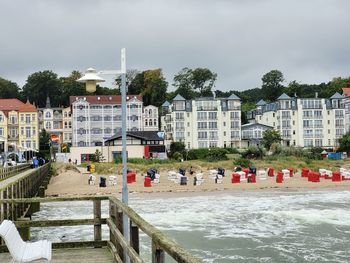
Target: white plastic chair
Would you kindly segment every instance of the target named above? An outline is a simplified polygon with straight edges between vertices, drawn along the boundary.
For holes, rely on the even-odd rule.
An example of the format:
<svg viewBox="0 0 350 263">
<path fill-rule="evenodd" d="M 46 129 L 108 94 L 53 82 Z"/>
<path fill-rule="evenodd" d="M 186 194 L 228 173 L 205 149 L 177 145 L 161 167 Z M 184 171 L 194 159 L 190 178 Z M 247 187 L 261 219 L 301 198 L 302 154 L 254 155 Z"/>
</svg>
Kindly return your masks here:
<svg viewBox="0 0 350 263">
<path fill-rule="evenodd" d="M 117 177 L 112 175 L 110 176 L 109 177 L 109 184 L 112 186 L 117 185 Z"/>
<path fill-rule="evenodd" d="M 160 183 L 160 174 L 157 174 L 156 172 L 155 177 L 153 181 L 153 183 L 158 184 Z"/>
<path fill-rule="evenodd" d="M 174 181 L 174 179 L 175 181 L 177 177 L 177 173 L 174 171 L 168 171 L 168 180 Z"/>
<path fill-rule="evenodd" d="M 24 242 L 20 236 L 18 231 L 16 227 L 12 221 L 8 220 L 4 220 L 0 226 L 0 235 L 4 240 L 11 255 L 13 259 L 12 263 L 13 262 L 29 262 L 41 259 L 45 259 L 49 262 L 51 261 L 52 253 L 52 246 L 51 242 L 46 240 L 42 240 L 34 242 Z"/>
<path fill-rule="evenodd" d="M 282 170 L 283 176 L 284 179 L 289 179 L 290 177 L 290 171 L 288 169 L 284 169 Z"/>
</svg>

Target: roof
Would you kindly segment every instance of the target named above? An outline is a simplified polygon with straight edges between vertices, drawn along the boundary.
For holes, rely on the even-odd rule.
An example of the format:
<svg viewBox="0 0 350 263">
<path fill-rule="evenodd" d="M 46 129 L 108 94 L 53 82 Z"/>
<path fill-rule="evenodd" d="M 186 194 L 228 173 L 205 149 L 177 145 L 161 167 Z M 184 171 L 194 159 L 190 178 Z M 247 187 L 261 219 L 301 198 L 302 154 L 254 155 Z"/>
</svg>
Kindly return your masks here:
<svg viewBox="0 0 350 263">
<path fill-rule="evenodd" d="M 344 97 L 342 95 L 337 92 L 329 99 L 341 99 Z"/>
<path fill-rule="evenodd" d="M 277 100 L 290 99 L 292 99 L 286 94 L 284 93 L 278 97 Z"/>
<path fill-rule="evenodd" d="M 19 112 L 37 112 L 37 110 L 35 106 L 28 101 L 27 102 L 19 107 Z"/>
<path fill-rule="evenodd" d="M 10 111 L 13 110 L 19 110 L 19 107 L 24 104 L 23 102 L 17 99 L 0 99 L 0 110 Z"/>
<path fill-rule="evenodd" d="M 169 107 L 170 105 L 171 104 L 167 101 L 166 101 L 160 106 L 165 107 Z"/>
<path fill-rule="evenodd" d="M 343 95 L 348 96 L 350 96 L 350 88 L 343 88 L 342 87 Z"/>
<path fill-rule="evenodd" d="M 163 133 L 158 131 L 127 131 L 126 134 L 127 136 L 145 140 L 149 140 L 162 141 L 165 139 L 161 137 Z M 115 135 L 109 138 L 106 142 L 112 141 L 118 139 L 120 139 L 122 136 L 121 132 L 120 132 Z"/>
<path fill-rule="evenodd" d="M 233 100 L 240 100 L 240 98 L 234 94 L 232 94 L 226 99 Z"/>
<path fill-rule="evenodd" d="M 262 99 L 258 101 L 256 105 L 258 106 L 262 106 L 266 104 L 266 102 Z"/>
<path fill-rule="evenodd" d="M 179 101 L 185 101 L 185 97 L 184 99 L 180 94 L 177 94 L 173 100 L 176 101 L 174 100 Z"/>
<path fill-rule="evenodd" d="M 241 125 L 241 129 L 243 130 L 244 129 L 249 129 L 251 127 L 256 126 L 260 126 L 272 129 L 275 127 L 259 123 L 249 123 L 247 124 Z"/>
<path fill-rule="evenodd" d="M 121 104 L 121 96 L 119 95 L 97 95 L 95 96 L 70 96 L 70 104 L 78 100 L 85 100 L 91 104 Z M 142 96 L 140 95 L 127 95 L 127 101 L 128 101 L 136 97 L 139 101 L 142 101 Z"/>
</svg>

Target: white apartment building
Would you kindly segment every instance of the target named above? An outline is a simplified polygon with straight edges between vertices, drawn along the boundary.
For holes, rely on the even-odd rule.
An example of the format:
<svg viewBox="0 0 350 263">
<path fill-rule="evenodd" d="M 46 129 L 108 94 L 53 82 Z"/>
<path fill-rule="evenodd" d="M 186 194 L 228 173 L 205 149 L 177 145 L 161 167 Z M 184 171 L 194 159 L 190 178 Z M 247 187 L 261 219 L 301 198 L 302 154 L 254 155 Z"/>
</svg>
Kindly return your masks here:
<svg viewBox="0 0 350 263">
<path fill-rule="evenodd" d="M 345 110 L 343 101 L 344 97 L 337 92 L 330 99 L 318 98 L 317 93 L 315 98 L 302 98 L 290 97 L 283 93 L 275 102 L 267 103 L 262 100 L 257 103 L 257 108 L 247 114 L 251 123 L 257 123 L 271 126 L 280 133 L 285 145 L 304 147 L 337 147 L 339 138 L 343 136 L 345 132 Z"/>
<path fill-rule="evenodd" d="M 102 146 L 107 139 L 121 131 L 121 96 L 103 95 L 97 95 L 95 96 L 71 96 L 70 99 L 72 115 L 72 147 Z M 127 98 L 127 130 L 132 131 L 138 131 L 143 129 L 143 104 L 141 96 L 137 95 L 129 95 Z"/>
<path fill-rule="evenodd" d="M 145 106 L 143 110 L 143 130 L 146 131 L 157 131 L 159 130 L 158 123 L 158 117 L 159 119 L 158 112 L 158 108 L 152 105 L 147 105 L 149 106 Z"/>
<path fill-rule="evenodd" d="M 162 105 L 161 127 L 166 133 L 166 146 L 169 148 L 171 141 L 183 141 L 187 149 L 205 148 L 212 147 L 240 147 L 241 137 L 241 103 L 240 98 L 233 94 L 227 98 L 218 98 L 208 97 L 198 98 L 194 100 L 186 100 L 179 94 L 173 99 L 172 103 L 166 102 Z"/>
<path fill-rule="evenodd" d="M 350 88 L 344 88 L 342 89 L 343 93 L 343 100 L 345 111 L 345 132 L 349 132 L 350 130 Z"/>
</svg>

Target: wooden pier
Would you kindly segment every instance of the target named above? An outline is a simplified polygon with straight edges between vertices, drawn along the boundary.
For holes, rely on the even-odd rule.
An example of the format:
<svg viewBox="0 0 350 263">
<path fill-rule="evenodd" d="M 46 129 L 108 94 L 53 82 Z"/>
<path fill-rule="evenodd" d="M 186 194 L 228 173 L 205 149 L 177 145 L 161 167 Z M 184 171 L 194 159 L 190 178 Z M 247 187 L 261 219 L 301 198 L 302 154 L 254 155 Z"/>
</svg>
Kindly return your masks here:
<svg viewBox="0 0 350 263">
<path fill-rule="evenodd" d="M 37 220 L 33 221 L 25 220 L 15 220 L 14 222 L 20 231 L 22 238 L 27 239 L 30 235 L 30 227 L 46 228 L 44 227 L 67 226 L 92 225 L 93 226 L 94 239 L 89 241 L 70 241 L 53 243 L 53 257 L 52 262 L 76 262 L 80 261 L 87 262 L 116 262 L 120 263 L 125 262 L 124 253 L 126 253 L 132 263 L 140 263 L 144 262 L 161 263 L 165 262 L 165 253 L 177 262 L 188 263 L 198 263 L 202 261 L 190 253 L 174 241 L 143 219 L 138 214 L 115 197 L 111 196 L 86 196 L 82 197 L 65 197 L 4 199 L 0 200 L 1 207 L 8 205 L 14 207 L 37 203 L 60 202 L 89 201 L 93 203 L 92 209 L 93 219 L 81 219 Z M 151 258 L 147 259 L 141 258 L 139 248 L 140 247 L 139 234 L 140 230 L 147 235 L 152 244 L 150 248 Z M 123 217 L 124 212 L 130 220 L 130 240 L 125 240 L 123 233 Z M 109 215 L 106 219 L 101 217 L 101 201 L 108 200 L 108 205 Z M 109 240 L 102 240 L 102 225 L 107 225 L 109 229 Z M 9 253 L 0 253 L 0 262 L 5 262 L 9 257 Z M 6 251 L 6 246 L 2 245 L 0 251 Z"/>
</svg>

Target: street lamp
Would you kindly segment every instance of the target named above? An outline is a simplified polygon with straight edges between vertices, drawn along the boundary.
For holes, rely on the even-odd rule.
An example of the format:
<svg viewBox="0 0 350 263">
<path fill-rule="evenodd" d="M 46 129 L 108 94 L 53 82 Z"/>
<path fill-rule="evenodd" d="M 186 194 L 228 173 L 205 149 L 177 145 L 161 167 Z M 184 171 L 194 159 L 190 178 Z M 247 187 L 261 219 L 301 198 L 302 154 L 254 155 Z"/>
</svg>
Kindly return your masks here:
<svg viewBox="0 0 350 263">
<path fill-rule="evenodd" d="M 121 93 L 122 115 L 122 163 L 123 167 L 122 172 L 123 185 L 122 190 L 122 202 L 127 205 L 128 203 L 128 198 L 127 175 L 127 168 L 126 145 L 126 58 L 125 47 L 121 51 L 121 70 L 108 70 L 100 71 L 97 73 L 94 69 L 90 68 L 86 71 L 85 75 L 76 81 L 86 83 L 86 88 L 87 92 L 96 92 L 96 83 L 105 81 L 97 74 L 111 75 L 121 75 Z M 129 220 L 127 214 L 123 212 L 123 231 L 125 239 L 129 242 Z M 126 263 L 131 262 L 125 250 L 124 251 L 124 258 Z"/>
</svg>

